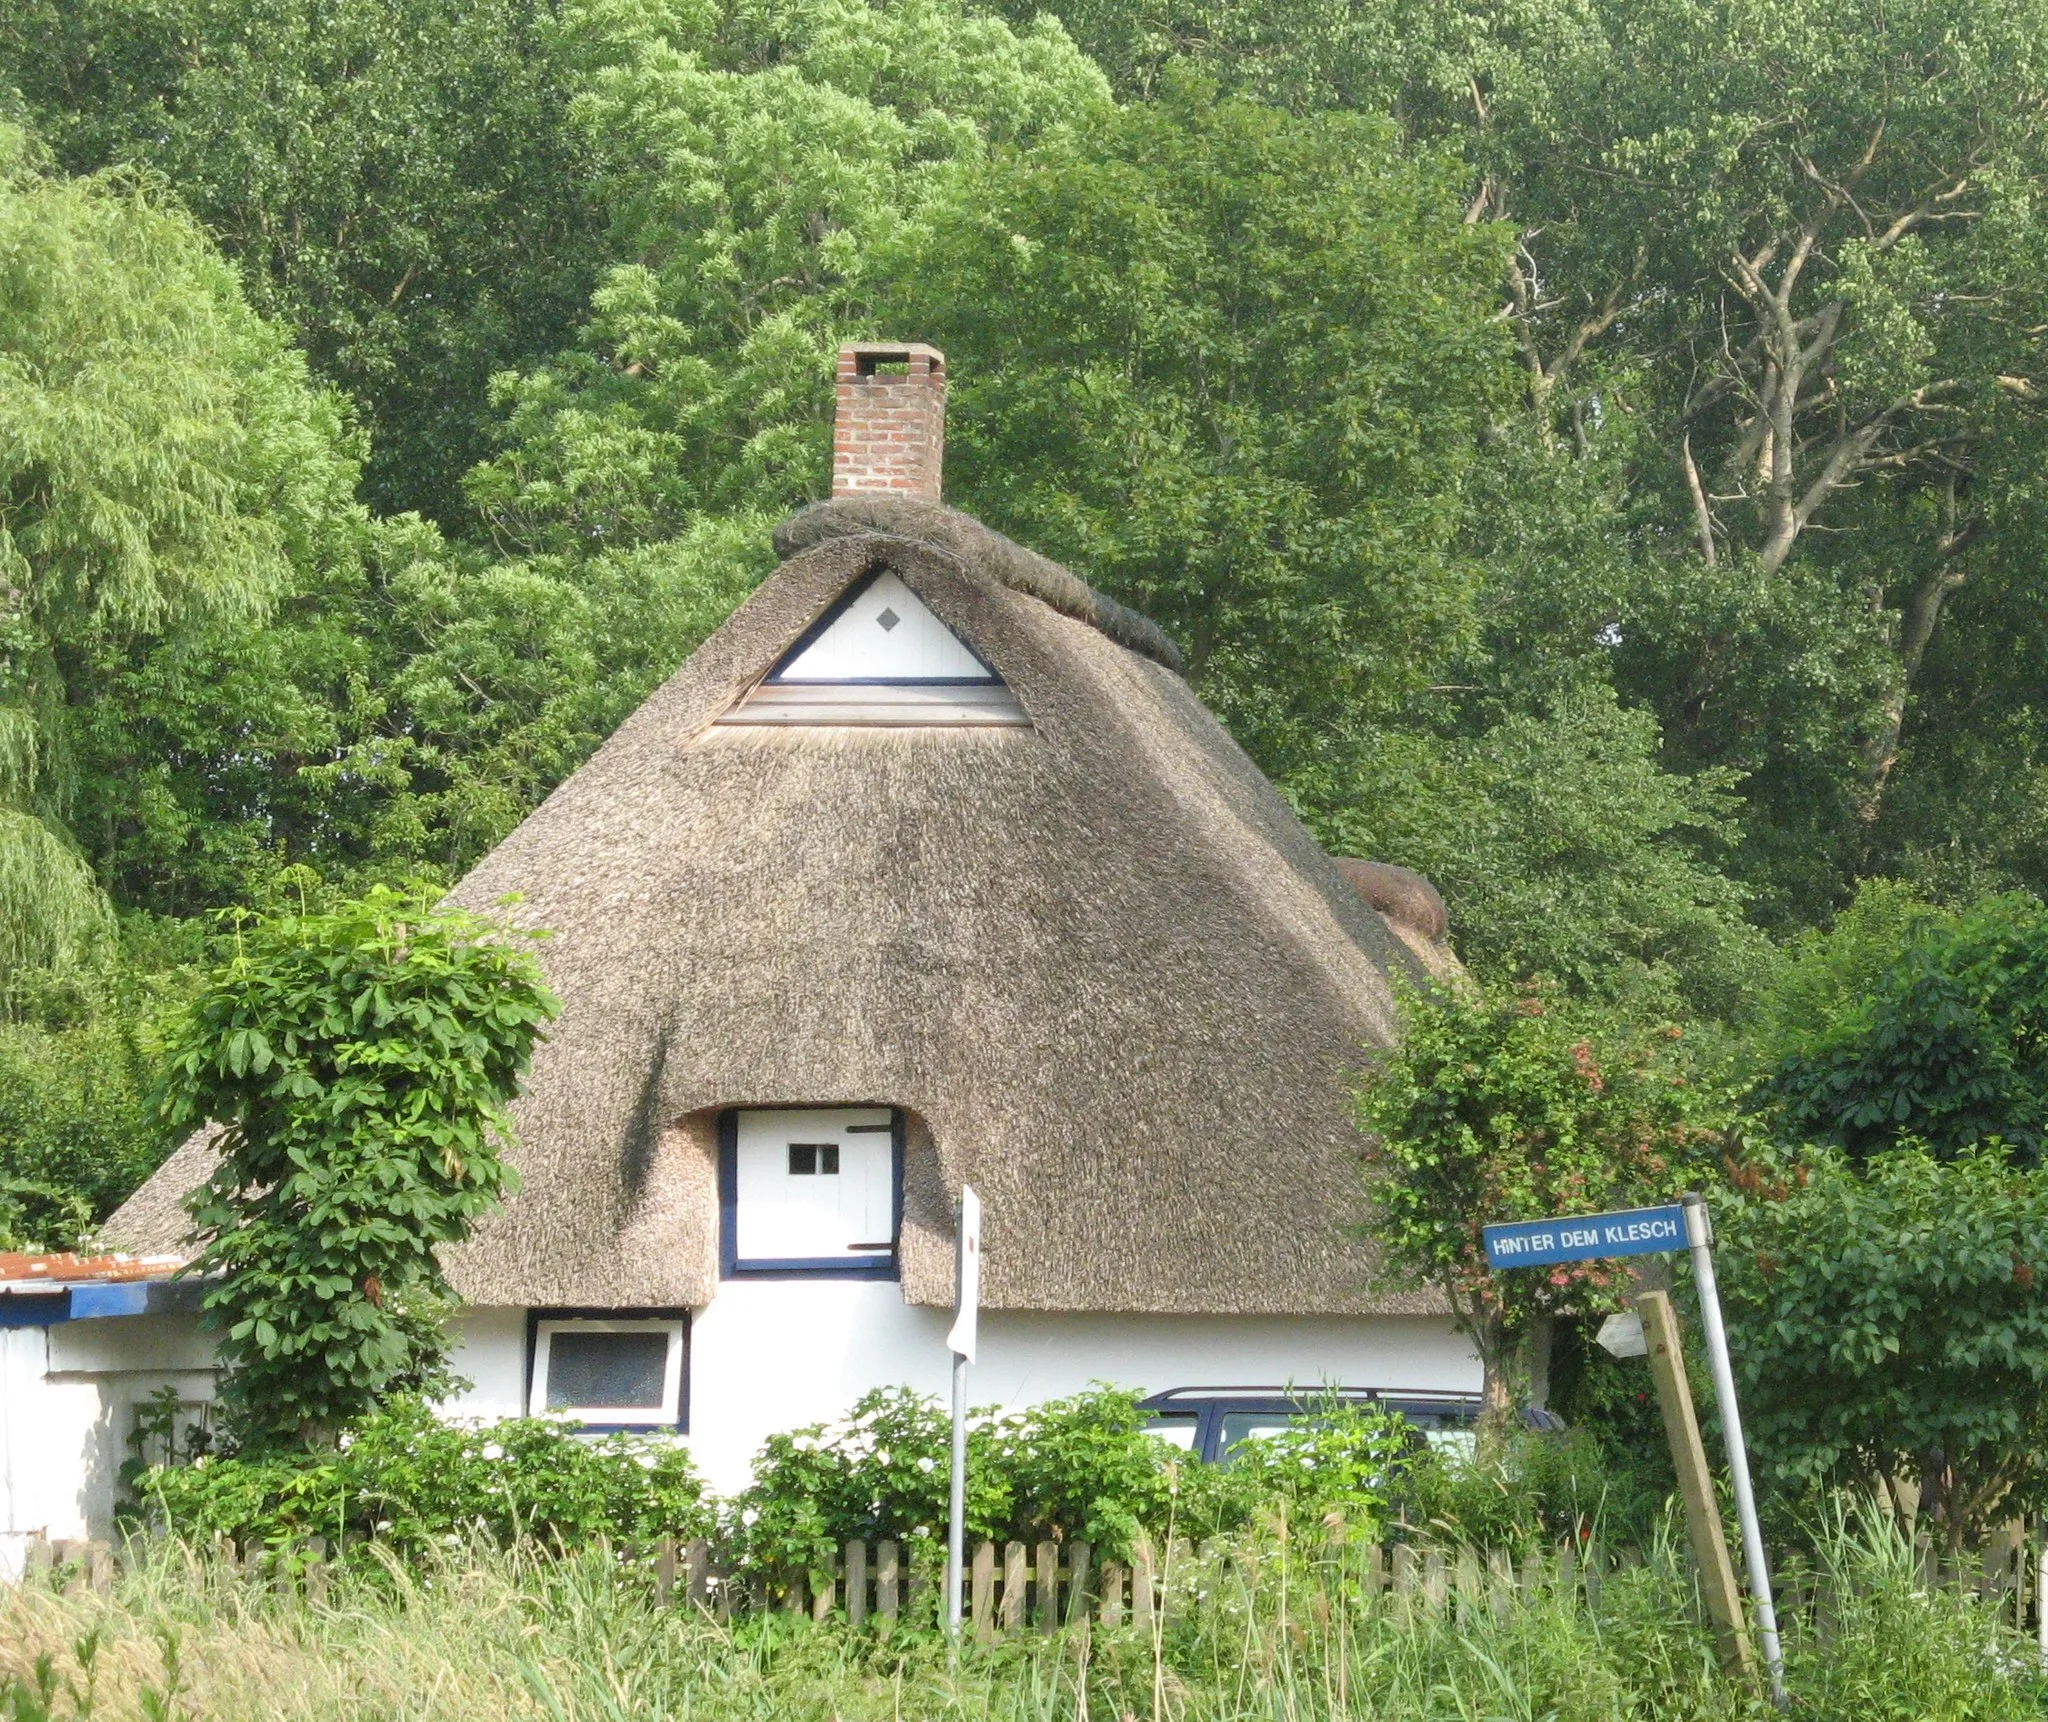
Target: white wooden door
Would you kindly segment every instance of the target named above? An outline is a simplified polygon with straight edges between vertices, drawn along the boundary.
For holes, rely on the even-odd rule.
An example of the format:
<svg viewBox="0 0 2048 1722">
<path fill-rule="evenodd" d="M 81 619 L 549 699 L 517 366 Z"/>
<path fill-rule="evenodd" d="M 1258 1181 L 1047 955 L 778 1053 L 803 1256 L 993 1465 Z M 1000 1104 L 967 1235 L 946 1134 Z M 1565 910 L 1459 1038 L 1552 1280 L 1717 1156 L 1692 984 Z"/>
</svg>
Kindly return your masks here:
<svg viewBox="0 0 2048 1722">
<path fill-rule="evenodd" d="M 895 1245 L 895 1171 L 892 1117 L 887 1109 L 742 1110 L 737 1118 L 734 1193 L 734 1254 L 739 1262 L 870 1263 L 891 1258 Z"/>
</svg>

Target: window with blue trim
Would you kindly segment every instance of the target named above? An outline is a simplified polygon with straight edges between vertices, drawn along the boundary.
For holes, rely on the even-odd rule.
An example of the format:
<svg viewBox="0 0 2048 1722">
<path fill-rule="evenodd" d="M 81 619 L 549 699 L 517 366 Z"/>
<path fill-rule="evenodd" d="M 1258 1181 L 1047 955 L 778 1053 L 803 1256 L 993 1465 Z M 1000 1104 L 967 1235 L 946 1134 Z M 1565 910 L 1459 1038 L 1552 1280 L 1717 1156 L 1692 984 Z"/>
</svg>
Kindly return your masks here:
<svg viewBox="0 0 2048 1722">
<path fill-rule="evenodd" d="M 888 1108 L 743 1109 L 724 1115 L 721 1133 L 721 1185 L 724 1271 L 729 1275 L 755 1273 L 895 1277 L 901 1203 L 902 1131 L 900 1115 Z"/>
</svg>

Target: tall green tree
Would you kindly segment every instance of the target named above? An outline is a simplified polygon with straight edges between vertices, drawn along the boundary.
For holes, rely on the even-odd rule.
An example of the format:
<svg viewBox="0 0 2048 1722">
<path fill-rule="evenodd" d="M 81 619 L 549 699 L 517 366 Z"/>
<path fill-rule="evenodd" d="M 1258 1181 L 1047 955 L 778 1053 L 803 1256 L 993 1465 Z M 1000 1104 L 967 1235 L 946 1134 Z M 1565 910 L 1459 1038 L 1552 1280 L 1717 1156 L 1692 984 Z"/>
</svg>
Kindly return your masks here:
<svg viewBox="0 0 2048 1722">
<path fill-rule="evenodd" d="M 718 625 L 773 561 L 763 520 L 711 518 L 672 540 L 592 556 L 505 558 L 449 541 L 416 517 L 367 523 L 355 558 L 314 569 L 261 626 L 222 625 L 98 658 L 89 701 L 73 721 L 80 780 L 75 822 L 122 902 L 172 916 L 269 898 L 275 880 L 302 865 L 339 885 L 459 875 L 515 825 Z"/>
<path fill-rule="evenodd" d="M 945 0 L 903 0 L 886 7 L 848 6 L 833 0 L 781 0 L 769 7 L 592 9 L 606 32 L 608 62 L 590 76 L 574 116 L 613 222 L 611 245 L 622 261 L 604 274 L 580 331 L 547 363 L 498 381 L 501 451 L 469 476 L 469 495 L 499 548 L 517 553 L 623 548 L 677 535 L 703 514 L 761 510 L 765 519 L 822 493 L 828 473 L 831 356 L 838 339 L 873 328 L 878 250 L 924 217 L 953 163 L 977 159 L 992 146 L 1030 139 L 1107 101 L 1102 79 L 1049 18 L 1018 31 Z"/>
<path fill-rule="evenodd" d="M 953 198 L 905 239 L 894 320 L 940 340 L 950 355 L 948 493 L 1162 621 L 1185 645 L 1196 686 L 1332 847 L 1420 866 L 1447 890 L 1460 947 L 1492 979 L 1539 973 L 1652 1013 L 1737 1011 L 1755 977 L 1760 941 L 1743 923 L 1744 895 L 1714 868 L 1739 837 L 1730 773 L 1668 774 L 1652 717 L 1618 708 L 1610 691 L 1612 604 L 1628 577 L 1614 566 L 1612 463 L 1545 446 L 1523 431 L 1497 288 L 1511 234 L 1500 224 L 1467 221 L 1457 160 L 1405 147 L 1388 121 L 1338 114 L 1292 115 L 1174 72 L 1153 96 L 962 172 Z"/>
<path fill-rule="evenodd" d="M 319 373 L 348 393 L 371 436 L 365 494 L 383 512 L 417 508 L 450 523 L 461 513 L 460 475 L 485 452 L 489 376 L 552 350 L 578 315 L 603 258 L 605 218 L 568 108 L 606 38 L 580 5 L 531 0 L 480 0 L 454 8 L 431 0 L 339 0 L 339 4 L 258 6 L 246 0 L 17 0 L 0 13 L 0 86 L 12 82 L 65 168 L 79 174 L 128 163 L 164 176 L 239 268 L 251 303 L 291 327 Z"/>
<path fill-rule="evenodd" d="M 506 1108 L 556 1007 L 526 940 L 472 917 L 376 886 L 363 899 L 238 927 L 169 1049 L 165 1117 L 175 1130 L 218 1126 L 219 1166 L 187 1201 L 204 1244 L 194 1271 L 210 1279 L 202 1304 L 229 1370 L 222 1390 L 245 1445 L 323 1444 L 402 1383 L 434 1377 L 449 1345 L 439 1321 L 453 1302 L 433 1251 L 466 1237 L 474 1221 L 517 1185 L 503 1155 L 511 1133 Z"/>
<path fill-rule="evenodd" d="M 1585 568 L 1585 597 L 1614 627 L 1608 672 L 1626 699 L 1658 714 L 1668 764 L 1739 771 L 1749 809 L 1736 863 L 1768 920 L 1799 926 L 1825 917 L 1861 871 L 1898 869 L 1963 892 L 2048 881 L 2034 799 L 2045 755 L 2032 665 L 2040 656 L 2040 232 L 2031 210 L 2043 170 L 2044 16 L 2037 5 L 1807 0 L 1772 7 L 1711 0 L 1479 0 L 1447 7 L 1388 0 L 1335 8 L 1314 0 L 1070 0 L 1059 12 L 1129 94 L 1154 89 L 1177 59 L 1194 59 L 1233 87 L 1289 106 L 1393 113 L 1409 137 L 1456 146 L 1466 160 L 1468 212 L 1512 226 L 1517 242 L 1500 284 L 1536 440 L 1617 477 L 1609 547 Z M 1478 514 L 1482 539 L 1498 546 L 1554 512 L 1511 481 Z"/>
<path fill-rule="evenodd" d="M 1454 161 L 1404 151 L 1387 123 L 1337 115 L 1295 118 L 1192 79 L 965 173 L 942 209 L 907 242 L 889 303 L 897 321 L 941 342 L 950 357 L 948 488 L 959 500 L 1153 616 L 1181 641 L 1196 685 L 1271 771 L 1282 774 L 1315 756 L 1327 733 L 1384 713 L 1446 661 L 1472 629 L 1476 571 L 1456 545 L 1467 485 L 1487 418 L 1505 402 L 1507 344 L 1492 311 L 1507 235 L 1460 219 Z"/>
<path fill-rule="evenodd" d="M 305 564 L 350 551 L 355 453 L 333 399 L 310 385 L 302 358 L 244 302 L 234 276 L 188 216 L 131 175 L 72 180 L 38 171 L 23 133 L 0 130 L 0 970 L 73 956 L 103 915 L 85 855 L 91 840 L 71 823 L 79 781 L 76 711 L 89 704 L 98 655 L 198 628 L 259 623 Z"/>
</svg>

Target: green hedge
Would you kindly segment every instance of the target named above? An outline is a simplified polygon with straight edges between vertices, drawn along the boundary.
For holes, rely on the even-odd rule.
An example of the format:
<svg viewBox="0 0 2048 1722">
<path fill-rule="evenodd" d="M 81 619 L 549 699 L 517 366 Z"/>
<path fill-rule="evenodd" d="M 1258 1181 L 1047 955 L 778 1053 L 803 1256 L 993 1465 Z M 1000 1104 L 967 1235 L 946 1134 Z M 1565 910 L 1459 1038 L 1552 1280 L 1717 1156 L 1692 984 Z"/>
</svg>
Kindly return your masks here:
<svg viewBox="0 0 2048 1722">
<path fill-rule="evenodd" d="M 628 1551 L 647 1551 L 659 1538 L 709 1535 L 717 1521 L 687 1450 L 658 1438 L 624 1435 L 587 1439 L 561 1423 L 519 1418 L 479 1428 L 446 1423 L 418 1401 L 400 1401 L 363 1420 L 332 1451 L 233 1457 L 200 1454 L 190 1461 L 131 1471 L 130 1490 L 140 1522 L 189 1538 L 227 1537 L 279 1547 L 316 1534 L 344 1552 L 379 1544 L 402 1557 L 478 1534 L 503 1543 L 525 1535 L 566 1547 L 605 1540 Z"/>
</svg>

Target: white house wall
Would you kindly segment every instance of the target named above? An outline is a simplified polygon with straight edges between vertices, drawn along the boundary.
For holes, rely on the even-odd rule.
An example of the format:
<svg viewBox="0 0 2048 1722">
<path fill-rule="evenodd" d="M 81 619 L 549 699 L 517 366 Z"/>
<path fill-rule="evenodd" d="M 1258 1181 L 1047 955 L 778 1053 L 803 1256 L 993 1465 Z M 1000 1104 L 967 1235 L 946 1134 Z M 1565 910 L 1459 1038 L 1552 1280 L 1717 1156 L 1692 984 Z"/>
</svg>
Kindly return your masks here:
<svg viewBox="0 0 2048 1722">
<path fill-rule="evenodd" d="M 973 1403 L 1018 1407 L 1078 1391 L 1097 1380 L 1156 1393 L 1170 1388 L 1333 1384 L 1397 1390 L 1475 1392 L 1481 1375 L 1467 1341 L 1443 1319 L 1091 1315 L 985 1312 L 970 1390 Z M 903 1385 L 936 1396 L 949 1388 L 948 1312 L 905 1305 L 895 1282 L 809 1279 L 725 1281 L 715 1302 L 692 1318 L 688 1361 L 689 1445 L 712 1489 L 727 1494 L 745 1486 L 753 1457 L 769 1435 L 838 1416 L 871 1388 Z M 117 1477 L 138 1407 L 167 1382 L 189 1403 L 211 1399 L 214 1380 L 207 1343 L 189 1314 L 79 1321 L 46 1328 L 0 1329 L 0 1576 L 18 1569 L 28 1537 L 110 1536 Z M 449 1415 L 486 1421 L 524 1413 L 528 1316 L 522 1309 L 480 1308 L 457 1318 L 452 1367 L 472 1384 L 443 1407 Z"/>
<path fill-rule="evenodd" d="M 1074 1315 L 997 1312 L 982 1318 L 979 1357 L 970 1379 L 973 1402 L 1016 1407 L 1075 1392 L 1097 1379 L 1154 1392 L 1177 1387 L 1335 1384 L 1401 1390 L 1477 1392 L 1481 1372 L 1468 1344 L 1444 1319 Z M 893 1281 L 727 1280 L 713 1304 L 692 1319 L 688 1377 L 690 1446 L 711 1487 L 724 1494 L 745 1486 L 752 1458 L 769 1435 L 837 1416 L 871 1388 L 900 1385 L 941 1396 L 949 1389 L 948 1312 L 907 1306 Z M 445 1406 L 450 1415 L 487 1419 L 520 1414 L 525 1400 L 526 1312 L 487 1308 L 462 1316 L 453 1367 L 474 1385 Z"/>
<path fill-rule="evenodd" d="M 450 1358 L 451 1371 L 470 1385 L 443 1404 L 444 1413 L 452 1417 L 490 1421 L 526 1414 L 527 1311 L 509 1308 L 471 1308 L 450 1324 L 455 1343 Z"/>
<path fill-rule="evenodd" d="M 1017 1407 L 1073 1393 L 1098 1380 L 1151 1392 L 1202 1386 L 1340 1385 L 1369 1388 L 1477 1392 L 1481 1370 L 1468 1342 L 1445 1318 L 1160 1316 L 995 1312 L 982 1315 L 977 1361 L 969 1376 L 972 1403 Z M 769 1434 L 835 1417 L 872 1387 L 905 1385 L 935 1396 L 949 1392 L 950 1358 L 944 1343 L 950 1312 L 906 1305 L 896 1282 L 726 1280 L 713 1303 L 693 1319 L 690 1338 L 690 1447 L 708 1481 L 719 1493 L 743 1487 L 754 1455 Z"/>
</svg>

